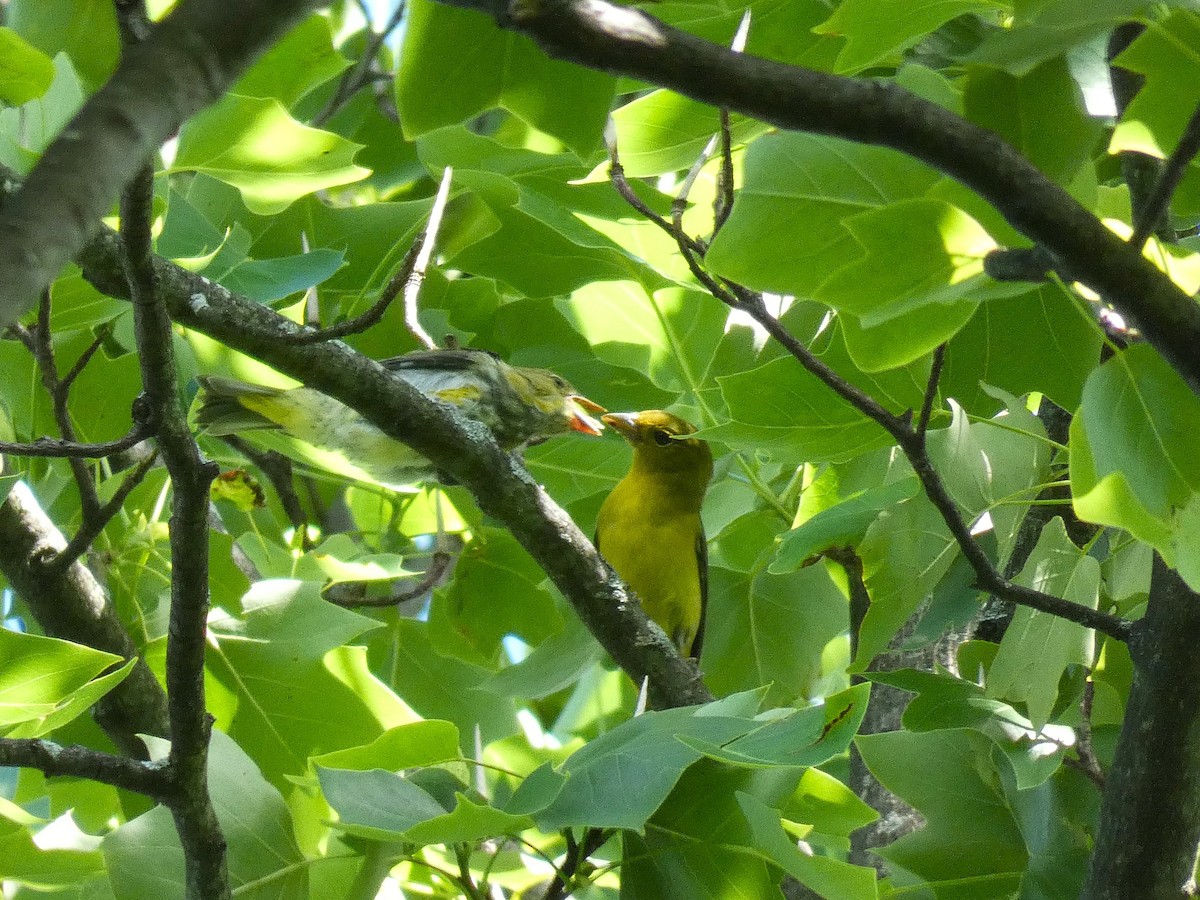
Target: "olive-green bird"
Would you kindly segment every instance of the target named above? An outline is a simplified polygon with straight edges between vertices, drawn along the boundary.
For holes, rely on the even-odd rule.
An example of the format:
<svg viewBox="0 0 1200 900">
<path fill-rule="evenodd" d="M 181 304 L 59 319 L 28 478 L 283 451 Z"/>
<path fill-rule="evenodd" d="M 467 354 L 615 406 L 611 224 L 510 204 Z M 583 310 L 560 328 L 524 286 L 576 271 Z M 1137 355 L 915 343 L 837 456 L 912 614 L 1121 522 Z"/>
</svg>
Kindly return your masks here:
<svg viewBox="0 0 1200 900">
<path fill-rule="evenodd" d="M 704 441 L 690 437 L 697 429 L 672 414 L 657 410 L 603 415 L 600 419 L 630 442 L 634 451 L 631 468 L 602 504 L 597 522 L 596 547 L 639 598 L 645 611 L 671 638 L 681 654 L 700 658 L 707 599 L 707 545 L 700 514 L 705 492 L 713 471 L 712 453 Z"/>
<path fill-rule="evenodd" d="M 290 440 L 267 442 L 288 455 L 325 470 L 390 486 L 406 484 L 432 474 L 431 464 L 412 449 L 390 437 L 343 404 L 311 387 L 280 388 L 251 384 L 219 376 L 202 376 L 193 414 L 195 424 L 204 433 L 216 436 L 254 432 Z M 573 430 L 598 436 L 604 426 L 589 413 L 604 412 L 603 408 L 577 393 L 567 381 L 549 370 L 511 366 L 488 351 L 458 349 L 415 352 L 381 361 L 382 365 L 432 399 L 455 406 L 462 414 L 487 426 L 505 450 L 514 450 L 535 441 Z"/>
</svg>

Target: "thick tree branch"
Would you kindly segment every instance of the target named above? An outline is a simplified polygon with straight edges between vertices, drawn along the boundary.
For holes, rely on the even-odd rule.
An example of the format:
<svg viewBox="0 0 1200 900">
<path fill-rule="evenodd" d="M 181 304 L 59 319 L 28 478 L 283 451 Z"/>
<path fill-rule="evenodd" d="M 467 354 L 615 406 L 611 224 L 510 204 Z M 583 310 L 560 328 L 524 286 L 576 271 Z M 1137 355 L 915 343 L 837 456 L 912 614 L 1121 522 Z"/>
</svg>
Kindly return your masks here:
<svg viewBox="0 0 1200 900">
<path fill-rule="evenodd" d="M 63 776 L 89 779 L 160 800 L 167 795 L 169 785 L 164 764 L 130 759 L 78 746 L 64 747 L 49 741 L 28 739 L 0 739 L 0 765 L 37 769 L 50 777 Z"/>
<path fill-rule="evenodd" d="M 1051 253 L 1057 264 L 1105 298 L 1154 345 L 1193 389 L 1200 392 L 1200 308 L 1137 250 L 1107 229 L 1099 220 L 1001 138 L 891 83 L 837 76 L 737 53 L 663 24 L 642 11 L 597 0 L 537 0 L 509 5 L 493 0 L 466 0 L 454 4 L 489 12 L 502 25 L 531 37 L 551 56 L 658 84 L 703 102 L 758 118 L 781 128 L 823 134 L 899 150 L 949 174 L 989 201 L 1016 229 Z"/>
<path fill-rule="evenodd" d="M 487 429 L 432 401 L 376 363 L 337 341 L 301 347 L 278 340 L 280 335 L 297 334 L 299 327 L 263 305 L 235 296 L 222 287 L 162 260 L 154 261 L 160 291 L 174 320 L 253 356 L 352 407 L 386 433 L 416 449 L 472 492 L 483 510 L 504 523 L 558 587 L 603 646 L 637 684 L 649 677 L 652 701 L 657 707 L 690 705 L 711 699 L 693 662 L 680 658 L 662 630 L 651 622 L 577 526 L 517 462 L 497 445 Z M 129 295 L 118 265 L 123 252 L 118 235 L 104 229 L 77 258 L 88 279 L 102 291 L 118 298 Z"/>
<path fill-rule="evenodd" d="M 121 198 L 121 225 L 126 247 L 125 272 L 134 309 L 134 328 L 145 396 L 158 426 L 155 438 L 172 482 L 172 510 L 169 523 L 171 558 L 171 595 L 166 670 L 172 739 L 168 760 L 173 792 L 168 802 L 183 850 L 188 900 L 220 900 L 231 896 L 224 840 L 209 793 L 207 765 L 211 719 L 205 707 L 204 666 L 208 604 L 208 527 L 209 487 L 218 467 L 203 459 L 189 428 L 179 395 L 174 357 L 172 324 L 158 291 L 151 253 L 153 170 L 145 166 Z"/>
<path fill-rule="evenodd" d="M 0 326 L 15 322 L 94 234 L 119 193 L 148 158 L 192 115 L 217 100 L 261 52 L 319 4 L 313 0 L 244 0 L 235 4 L 214 0 L 185 0 L 140 44 L 129 49 L 109 83 L 93 95 L 42 156 L 20 190 L 6 199 L 0 213 Z"/>
<path fill-rule="evenodd" d="M 1107 777 L 1089 873 L 1082 895 L 1093 900 L 1124 900 L 1128 898 L 1176 898 L 1185 896 L 1184 885 L 1192 876 L 1200 832 L 1200 743 L 1196 739 L 1196 711 L 1200 706 L 1200 654 L 1195 653 L 1195 637 L 1200 631 L 1200 596 L 1188 588 L 1178 574 L 1155 557 L 1146 616 L 1137 623 L 1129 645 L 1134 664 L 1134 678 L 1115 756 Z"/>
<path fill-rule="evenodd" d="M 130 660 L 139 654 L 95 576 L 77 560 L 56 577 L 48 576 L 42 561 L 55 558 L 68 543 L 23 484 L 15 486 L 0 507 L 0 570 L 48 635 L 100 649 Z M 164 692 L 144 661 L 139 660 L 125 680 L 99 701 L 93 711 L 95 719 L 118 748 L 128 755 L 142 760 L 149 757 L 138 733 L 168 737 L 170 733 Z"/>
</svg>

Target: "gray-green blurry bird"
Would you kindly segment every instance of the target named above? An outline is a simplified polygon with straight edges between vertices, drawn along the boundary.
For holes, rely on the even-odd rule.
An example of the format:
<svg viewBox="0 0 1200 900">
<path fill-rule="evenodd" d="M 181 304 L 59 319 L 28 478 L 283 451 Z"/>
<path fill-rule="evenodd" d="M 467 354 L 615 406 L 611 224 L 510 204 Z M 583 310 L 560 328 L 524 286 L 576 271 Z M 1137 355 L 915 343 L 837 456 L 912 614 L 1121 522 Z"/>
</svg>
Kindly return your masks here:
<svg viewBox="0 0 1200 900">
<path fill-rule="evenodd" d="M 433 473 L 429 462 L 412 449 L 388 436 L 341 402 L 309 387 L 279 388 L 252 384 L 218 376 L 202 376 L 192 415 L 196 426 L 204 433 L 216 436 L 263 432 L 293 439 L 277 449 L 322 469 L 391 486 L 409 483 Z M 487 426 L 504 449 L 513 450 L 535 441 L 573 430 L 598 436 L 604 426 L 591 415 L 605 410 L 576 392 L 568 382 L 548 369 L 511 366 L 488 351 L 460 349 L 416 352 L 381 361 L 382 365 L 429 397 L 456 407 L 462 414 Z"/>
</svg>

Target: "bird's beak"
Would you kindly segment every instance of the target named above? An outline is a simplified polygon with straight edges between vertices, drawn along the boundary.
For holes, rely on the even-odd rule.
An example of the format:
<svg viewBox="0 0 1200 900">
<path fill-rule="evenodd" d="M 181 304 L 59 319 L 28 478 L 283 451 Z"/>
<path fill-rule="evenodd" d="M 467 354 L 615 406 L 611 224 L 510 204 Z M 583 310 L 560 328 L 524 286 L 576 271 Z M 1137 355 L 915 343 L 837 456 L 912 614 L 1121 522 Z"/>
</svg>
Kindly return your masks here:
<svg viewBox="0 0 1200 900">
<path fill-rule="evenodd" d="M 568 395 L 566 398 L 571 416 L 570 427 L 574 430 L 593 436 L 600 436 L 604 428 L 601 420 L 594 417 L 591 413 L 606 413 L 605 408 L 581 395 Z"/>
<path fill-rule="evenodd" d="M 609 413 L 602 416 L 601 421 L 618 432 L 626 439 L 633 442 L 638 433 L 638 412 L 628 412 L 626 413 Z"/>
</svg>

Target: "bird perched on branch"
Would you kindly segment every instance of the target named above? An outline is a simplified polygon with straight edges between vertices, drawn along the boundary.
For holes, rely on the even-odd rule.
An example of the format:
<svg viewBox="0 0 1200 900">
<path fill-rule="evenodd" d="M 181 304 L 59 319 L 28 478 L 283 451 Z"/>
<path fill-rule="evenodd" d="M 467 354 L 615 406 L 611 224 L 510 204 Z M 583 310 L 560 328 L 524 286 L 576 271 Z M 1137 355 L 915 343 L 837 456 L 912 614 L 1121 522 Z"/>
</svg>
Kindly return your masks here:
<svg viewBox="0 0 1200 900">
<path fill-rule="evenodd" d="M 388 485 L 405 484 L 431 474 L 430 463 L 412 449 L 390 437 L 342 403 L 312 388 L 300 387 L 288 389 L 251 384 L 219 376 L 202 376 L 192 419 L 201 432 L 216 436 L 254 432 L 291 439 L 274 448 L 326 470 Z M 514 450 L 536 441 L 572 430 L 599 436 L 603 426 L 590 414 L 604 412 L 603 407 L 578 394 L 566 380 L 546 369 L 511 366 L 489 351 L 457 349 L 415 352 L 381 361 L 382 365 L 432 399 L 452 405 L 465 416 L 487 425 L 505 450 Z"/>
<path fill-rule="evenodd" d="M 596 547 L 639 598 L 648 616 L 664 629 L 681 654 L 700 658 L 707 598 L 707 546 L 700 515 L 703 498 L 713 470 L 712 453 L 705 442 L 691 436 L 697 429 L 674 415 L 658 410 L 603 415 L 601 420 L 622 435 L 634 448 L 631 469 L 604 501 L 597 520 Z"/>
</svg>

